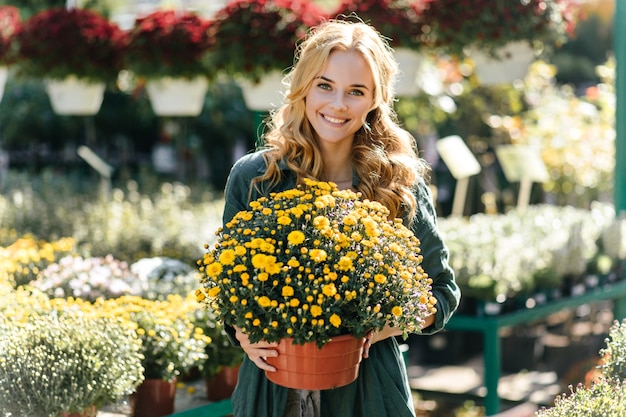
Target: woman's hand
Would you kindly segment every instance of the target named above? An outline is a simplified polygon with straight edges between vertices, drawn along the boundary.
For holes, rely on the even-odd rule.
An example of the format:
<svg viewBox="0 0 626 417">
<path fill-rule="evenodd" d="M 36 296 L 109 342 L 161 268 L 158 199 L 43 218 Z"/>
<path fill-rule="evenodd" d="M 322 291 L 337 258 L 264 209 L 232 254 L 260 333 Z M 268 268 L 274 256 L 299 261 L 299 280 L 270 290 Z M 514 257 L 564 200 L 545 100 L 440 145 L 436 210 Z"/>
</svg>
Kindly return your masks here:
<svg viewBox="0 0 626 417">
<path fill-rule="evenodd" d="M 380 341 L 393 336 L 398 336 L 402 334 L 402 332 L 400 329 L 392 327 L 385 325 L 383 329 L 377 332 L 371 331 L 366 334 L 366 340 L 364 344 L 363 354 L 363 358 L 369 358 L 369 350 L 372 345 Z M 435 320 L 435 316 L 434 314 L 427 317 L 426 318 L 422 328 L 425 328 L 433 324 Z"/>
<path fill-rule="evenodd" d="M 278 357 L 278 350 L 272 349 L 278 346 L 277 342 L 268 343 L 264 341 L 260 341 L 256 343 L 251 343 L 248 336 L 242 332 L 239 328 L 235 327 L 235 337 L 239 342 L 241 347 L 247 355 L 250 360 L 256 364 L 256 366 L 265 371 L 275 372 L 276 368 L 268 364 L 265 359 L 268 357 Z"/>
<path fill-rule="evenodd" d="M 398 336 L 402 334 L 402 332 L 399 328 L 395 328 L 385 325 L 384 328 L 379 331 L 371 331 L 366 334 L 366 340 L 364 344 L 363 354 L 363 358 L 369 358 L 369 350 L 372 345 L 380 341 L 393 336 Z"/>
</svg>

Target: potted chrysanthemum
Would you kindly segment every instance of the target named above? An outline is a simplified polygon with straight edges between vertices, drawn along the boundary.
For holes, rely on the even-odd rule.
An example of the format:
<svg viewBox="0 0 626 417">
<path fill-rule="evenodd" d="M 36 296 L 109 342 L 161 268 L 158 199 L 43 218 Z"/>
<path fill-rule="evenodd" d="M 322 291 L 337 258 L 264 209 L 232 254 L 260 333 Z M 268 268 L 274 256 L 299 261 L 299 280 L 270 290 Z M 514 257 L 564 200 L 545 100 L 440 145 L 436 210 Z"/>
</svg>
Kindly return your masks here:
<svg viewBox="0 0 626 417">
<path fill-rule="evenodd" d="M 173 413 L 177 378 L 182 373 L 200 364 L 206 358 L 205 347 L 208 341 L 201 328 L 195 326 L 189 313 L 198 306 L 194 296 L 186 298 L 179 295 L 172 295 L 163 300 L 150 300 L 135 296 L 126 296 L 110 299 L 98 299 L 94 304 L 96 308 L 100 308 L 135 324 L 137 333 L 142 344 L 144 374 L 145 380 L 137 389 L 132 399 L 134 417 L 154 417 L 163 416 Z M 156 398 L 150 394 L 157 394 Z"/>
<path fill-rule="evenodd" d="M 202 328 L 204 333 L 211 340 L 207 344 L 205 350 L 207 357 L 199 366 L 199 370 L 205 381 L 206 395 L 208 400 L 217 401 L 230 397 L 238 380 L 238 371 L 244 357 L 244 352 L 242 348 L 233 344 L 229 338 L 223 324 L 215 310 L 205 305 L 200 305 L 192 314 L 192 319 L 196 326 Z"/>
<path fill-rule="evenodd" d="M 25 20 L 15 35 L 18 57 L 17 66 L 18 74 L 44 79 L 53 108 L 59 114 L 75 114 L 84 115 L 97 113 L 101 104 L 106 83 L 115 81 L 121 68 L 123 48 L 125 40 L 125 34 L 119 27 L 100 14 L 92 10 L 75 8 L 51 8 L 43 11 Z"/>
<path fill-rule="evenodd" d="M 223 8 L 217 11 L 212 29 L 216 40 L 216 45 L 213 56 L 216 68 L 241 83 L 247 106 L 252 110 L 266 110 L 282 103 L 281 91 L 283 71 L 293 65 L 293 59 L 296 43 L 307 31 L 310 27 L 317 25 L 323 18 L 325 14 L 314 2 L 306 0 L 232 0 Z"/>
<path fill-rule="evenodd" d="M 405 333 L 419 332 L 424 319 L 435 311 L 435 300 L 431 293 L 431 280 L 422 269 L 419 241 L 399 220 L 388 220 L 388 209 L 378 203 L 360 200 L 360 195 L 350 191 L 339 191 L 333 183 L 306 181 L 305 185 L 253 201 L 249 210 L 238 213 L 218 235 L 218 243 L 205 254 L 200 267 L 203 272 L 203 287 L 197 296 L 217 309 L 220 318 L 227 326 L 237 326 L 254 342 L 262 340 L 279 342 L 280 360 L 306 356 L 308 380 L 282 361 L 278 372 L 268 374 L 269 379 L 281 385 L 307 389 L 327 389 L 349 383 L 356 379 L 363 346 L 362 338 L 370 331 L 382 329 L 386 324 L 401 328 Z M 341 366 L 331 359 L 315 356 L 342 344 L 349 350 Z M 329 365 L 328 373 L 336 376 L 337 380 L 325 380 L 314 367 Z M 295 348 L 300 353 L 289 353 L 289 348 Z"/>
<path fill-rule="evenodd" d="M 429 30 L 424 39 L 429 46 L 443 51 L 448 54 L 459 57 L 469 55 L 479 67 L 483 61 L 487 65 L 492 66 L 509 58 L 517 58 L 520 62 L 510 65 L 499 72 L 500 76 L 509 75 L 522 67 L 520 75 L 512 74 L 516 79 L 524 76 L 530 63 L 534 59 L 536 50 L 564 43 L 575 28 L 576 16 L 575 2 L 571 0 L 483 0 L 477 1 L 433 0 L 426 3 L 422 16 L 424 24 L 428 26 Z M 482 83 L 499 82 L 497 75 L 478 75 Z"/>
<path fill-rule="evenodd" d="M 396 94 L 402 96 L 410 96 L 419 92 L 415 80 L 420 65 L 423 60 L 421 53 L 424 47 L 423 39 L 424 31 L 421 14 L 427 0 L 368 0 L 364 1 L 356 0 L 343 0 L 331 15 L 341 18 L 344 16 L 348 18 L 354 17 L 366 23 L 370 24 L 389 40 L 390 45 L 392 46 L 401 71 L 396 87 Z"/>
<path fill-rule="evenodd" d="M 18 30 L 21 23 L 20 18 L 20 13 L 18 8 L 11 6 L 0 6 L 0 101 L 2 98 L 8 74 L 8 66 L 14 62 L 15 58 L 15 54 L 12 47 L 14 34 Z"/>
<path fill-rule="evenodd" d="M 124 57 L 124 66 L 138 77 L 145 79 L 148 96 L 156 114 L 166 116 L 196 116 L 201 112 L 209 80 L 214 77 L 214 69 L 208 58 L 215 40 L 209 30 L 211 22 L 191 12 L 179 10 L 158 10 L 145 16 L 138 17 L 128 34 L 128 42 Z"/>
</svg>

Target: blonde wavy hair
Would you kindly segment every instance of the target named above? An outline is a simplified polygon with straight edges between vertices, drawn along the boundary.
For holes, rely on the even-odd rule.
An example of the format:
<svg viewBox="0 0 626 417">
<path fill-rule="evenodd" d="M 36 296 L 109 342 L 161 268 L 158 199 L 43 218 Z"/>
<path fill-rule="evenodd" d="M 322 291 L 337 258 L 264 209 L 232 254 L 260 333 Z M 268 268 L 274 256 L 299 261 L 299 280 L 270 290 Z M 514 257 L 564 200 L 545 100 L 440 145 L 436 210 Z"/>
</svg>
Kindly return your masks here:
<svg viewBox="0 0 626 417">
<path fill-rule="evenodd" d="M 264 137 L 264 147 L 269 149 L 264 154 L 267 170 L 265 174 L 254 179 L 253 184 L 266 181 L 275 186 L 282 179 L 279 162 L 283 161 L 296 174 L 298 183 L 304 178 L 319 180 L 324 170 L 323 162 L 313 129 L 305 114 L 305 98 L 314 80 L 325 67 L 329 56 L 334 51 L 356 51 L 361 54 L 371 68 L 374 81 L 373 108 L 367 116 L 367 123 L 355 133 L 352 151 L 352 164 L 359 178 L 358 190 L 365 198 L 378 201 L 388 207 L 392 217 L 402 217 L 412 221 L 416 212 L 415 185 L 428 174 L 428 167 L 423 159 L 419 158 L 414 138 L 398 125 L 397 118 L 393 109 L 394 89 L 398 66 L 389 44 L 373 27 L 365 23 L 343 20 L 330 20 L 313 29 L 297 48 L 294 65 L 284 79 L 284 83 L 288 86 L 283 105 L 272 113 Z"/>
</svg>

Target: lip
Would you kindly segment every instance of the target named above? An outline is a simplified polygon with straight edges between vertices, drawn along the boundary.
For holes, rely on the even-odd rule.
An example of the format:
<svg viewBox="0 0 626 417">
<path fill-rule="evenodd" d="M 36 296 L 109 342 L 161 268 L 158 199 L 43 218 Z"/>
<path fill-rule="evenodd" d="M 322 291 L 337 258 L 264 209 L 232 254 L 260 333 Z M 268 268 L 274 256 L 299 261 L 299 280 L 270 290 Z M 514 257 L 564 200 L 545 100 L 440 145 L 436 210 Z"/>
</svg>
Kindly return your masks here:
<svg viewBox="0 0 626 417">
<path fill-rule="evenodd" d="M 334 125 L 342 125 L 346 124 L 349 120 L 349 119 L 337 117 L 330 116 L 325 114 L 321 114 L 322 119 L 325 121 Z"/>
</svg>

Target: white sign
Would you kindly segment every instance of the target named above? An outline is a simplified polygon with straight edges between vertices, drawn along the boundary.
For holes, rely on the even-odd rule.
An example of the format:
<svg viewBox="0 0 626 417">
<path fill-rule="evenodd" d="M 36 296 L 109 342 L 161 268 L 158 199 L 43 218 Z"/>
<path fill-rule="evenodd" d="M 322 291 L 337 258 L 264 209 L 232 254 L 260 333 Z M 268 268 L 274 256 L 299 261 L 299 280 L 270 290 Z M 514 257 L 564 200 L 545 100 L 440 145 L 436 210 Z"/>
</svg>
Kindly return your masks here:
<svg viewBox="0 0 626 417">
<path fill-rule="evenodd" d="M 436 143 L 437 150 L 439 154 L 455 179 L 466 178 L 477 174 L 481 171 L 481 167 L 478 161 L 460 136 L 454 135 L 439 139 Z"/>
<path fill-rule="evenodd" d="M 510 182 L 518 182 L 527 181 L 541 183 L 546 182 L 549 178 L 549 174 L 540 154 L 538 149 L 529 146 L 521 145 L 501 145 L 496 150 L 496 154 L 501 165 L 506 179 Z"/>
</svg>

